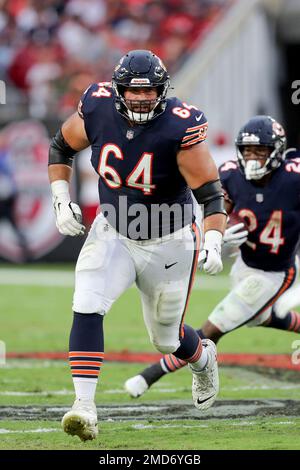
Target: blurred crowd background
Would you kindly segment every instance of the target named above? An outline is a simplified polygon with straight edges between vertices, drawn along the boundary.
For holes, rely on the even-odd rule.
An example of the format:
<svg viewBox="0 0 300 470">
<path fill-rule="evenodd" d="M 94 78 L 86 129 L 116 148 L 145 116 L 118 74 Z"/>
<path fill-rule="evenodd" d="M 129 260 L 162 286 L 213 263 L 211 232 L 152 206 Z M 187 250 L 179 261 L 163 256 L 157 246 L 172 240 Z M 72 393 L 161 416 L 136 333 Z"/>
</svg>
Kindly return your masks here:
<svg viewBox="0 0 300 470">
<path fill-rule="evenodd" d="M 150 49 L 160 56 L 166 64 L 171 74 L 175 73 L 222 15 L 231 0 L 77 0 L 0 0 L 0 78 L 6 84 L 6 104 L 0 107 L 0 191 L 0 258 L 16 262 L 30 262 L 42 258 L 56 261 L 75 259 L 82 240 L 66 240 L 56 231 L 47 176 L 47 164 L 49 139 L 57 130 L 61 122 L 76 110 L 80 98 L 84 90 L 93 82 L 110 81 L 115 65 L 123 54 L 132 49 Z M 90 150 L 86 149 L 76 159 L 73 184 L 73 197 L 79 201 L 83 212 L 84 223 L 89 227 L 94 217 L 98 203 L 97 178 L 89 162 Z"/>
<path fill-rule="evenodd" d="M 166 63 L 171 74 L 177 70 L 199 41 L 218 19 L 229 0 L 65 0 L 0 0 L 0 74 L 9 86 L 9 101 L 15 103 L 14 114 L 19 115 L 24 113 L 33 118 L 42 119 L 53 115 L 63 119 L 72 112 L 82 92 L 92 82 L 110 80 L 114 66 L 125 52 L 132 49 L 150 49 L 160 56 Z"/>
<path fill-rule="evenodd" d="M 49 141 L 66 118 L 73 113 L 84 90 L 93 82 L 110 81 L 114 67 L 124 53 L 133 49 L 150 49 L 162 58 L 171 75 L 172 94 L 204 111 L 209 121 L 208 143 L 217 165 L 235 157 L 234 139 L 239 128 L 254 114 L 270 114 L 280 121 L 286 128 L 290 146 L 300 148 L 300 0 L 36 0 L 0 0 L 0 260 L 19 263 L 37 261 L 75 261 L 83 240 L 62 237 L 56 230 L 47 172 Z M 90 163 L 90 148 L 76 156 L 71 196 L 80 203 L 86 226 L 91 225 L 98 203 L 97 177 Z"/>
</svg>

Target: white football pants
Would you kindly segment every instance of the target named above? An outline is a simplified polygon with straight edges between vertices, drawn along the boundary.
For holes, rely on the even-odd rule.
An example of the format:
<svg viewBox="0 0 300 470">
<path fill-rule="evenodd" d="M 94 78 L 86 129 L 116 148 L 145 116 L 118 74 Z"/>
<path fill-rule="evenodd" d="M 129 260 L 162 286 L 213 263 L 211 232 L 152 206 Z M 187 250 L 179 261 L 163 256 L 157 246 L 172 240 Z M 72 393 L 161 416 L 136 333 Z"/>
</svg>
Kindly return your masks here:
<svg viewBox="0 0 300 470">
<path fill-rule="evenodd" d="M 265 322 L 271 314 L 272 307 L 285 291 L 293 285 L 297 275 L 297 268 L 292 267 L 286 272 L 264 271 L 247 266 L 239 256 L 233 265 L 230 273 L 232 289 L 229 293 L 215 308 L 208 318 L 218 329 L 224 333 L 231 331 L 245 324 L 248 326 L 256 326 Z"/>
<path fill-rule="evenodd" d="M 75 288 L 73 303 L 73 310 L 78 313 L 97 313 L 104 315 L 108 312 L 114 301 L 120 297 L 123 292 L 135 282 L 141 294 L 144 320 L 152 343 L 161 353 L 172 353 L 178 349 L 182 332 L 184 318 L 195 272 L 197 267 L 198 252 L 200 243 L 200 232 L 197 224 L 189 225 L 170 235 L 161 238 L 143 241 L 134 241 L 121 236 L 108 223 L 103 215 L 99 213 L 93 224 L 79 256 L 76 267 Z"/>
</svg>

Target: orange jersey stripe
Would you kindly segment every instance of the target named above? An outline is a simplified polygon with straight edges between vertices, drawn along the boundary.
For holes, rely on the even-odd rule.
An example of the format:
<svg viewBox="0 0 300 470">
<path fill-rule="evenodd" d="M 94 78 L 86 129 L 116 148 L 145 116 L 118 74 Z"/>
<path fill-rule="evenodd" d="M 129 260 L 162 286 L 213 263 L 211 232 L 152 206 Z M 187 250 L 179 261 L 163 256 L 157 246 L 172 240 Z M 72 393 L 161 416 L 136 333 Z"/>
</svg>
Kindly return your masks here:
<svg viewBox="0 0 300 470">
<path fill-rule="evenodd" d="M 186 132 L 192 132 L 200 129 L 204 127 L 204 126 L 208 126 L 208 123 L 206 122 L 198 126 L 192 127 L 187 129 Z"/>
<path fill-rule="evenodd" d="M 197 132 L 198 133 L 194 133 L 184 137 L 182 140 L 182 142 L 184 142 L 190 139 L 193 140 L 191 139 L 199 137 L 199 133 Z"/>
<path fill-rule="evenodd" d="M 192 140 L 180 145 L 181 149 L 183 147 L 187 147 L 198 142 L 204 141 L 205 139 L 205 137 L 201 136 L 200 138 L 200 136 L 197 138 Z"/>
</svg>

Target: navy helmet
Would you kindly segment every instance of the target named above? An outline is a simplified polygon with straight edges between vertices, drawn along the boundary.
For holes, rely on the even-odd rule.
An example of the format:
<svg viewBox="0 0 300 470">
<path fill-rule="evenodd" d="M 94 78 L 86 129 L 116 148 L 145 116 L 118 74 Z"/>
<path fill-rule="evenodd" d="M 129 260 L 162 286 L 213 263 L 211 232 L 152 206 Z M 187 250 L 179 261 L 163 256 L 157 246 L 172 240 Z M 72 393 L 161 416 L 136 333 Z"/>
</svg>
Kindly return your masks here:
<svg viewBox="0 0 300 470">
<path fill-rule="evenodd" d="M 166 105 L 166 97 L 168 89 L 170 85 L 170 78 L 166 69 L 160 58 L 150 51 L 146 50 L 134 50 L 129 52 L 121 58 L 114 71 L 112 78 L 112 85 L 115 95 L 115 105 L 118 112 L 128 119 L 137 123 L 143 124 L 155 118 L 164 112 Z M 155 87 L 157 90 L 157 99 L 140 101 L 132 100 L 125 100 L 124 93 L 127 87 L 143 88 L 146 87 Z M 136 109 L 139 104 L 140 109 Z"/>
<path fill-rule="evenodd" d="M 247 179 L 252 179 L 256 180 L 260 179 L 265 175 L 278 168 L 285 159 L 286 141 L 285 130 L 277 121 L 270 116 L 264 115 L 258 115 L 253 117 L 241 128 L 235 141 L 237 152 L 237 156 L 240 169 Z M 245 146 L 253 146 L 265 146 L 270 148 L 270 154 L 262 167 L 258 161 L 252 160 L 245 161 L 242 151 Z"/>
</svg>

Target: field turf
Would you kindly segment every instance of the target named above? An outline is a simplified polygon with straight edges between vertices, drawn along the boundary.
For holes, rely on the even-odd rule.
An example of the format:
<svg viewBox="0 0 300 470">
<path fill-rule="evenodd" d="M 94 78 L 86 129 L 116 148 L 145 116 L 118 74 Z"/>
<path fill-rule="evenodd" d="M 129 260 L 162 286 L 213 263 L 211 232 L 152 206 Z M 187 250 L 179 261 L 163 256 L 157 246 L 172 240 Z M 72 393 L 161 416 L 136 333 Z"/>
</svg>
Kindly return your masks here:
<svg viewBox="0 0 300 470">
<path fill-rule="evenodd" d="M 84 443 L 63 434 L 60 427 L 60 420 L 65 408 L 71 406 L 73 399 L 73 390 L 68 365 L 65 361 L 10 359 L 0 370 L 0 449 L 236 449 L 300 449 L 300 387 L 299 372 L 259 368 L 220 366 L 221 390 L 216 405 L 202 416 L 192 407 L 191 392 L 191 375 L 187 369 L 165 377 L 151 388 L 147 394 L 137 400 L 130 399 L 123 390 L 123 382 L 148 364 L 105 362 L 96 398 L 101 431 L 96 441 Z M 16 268 L 0 269 L 0 303 L 1 319 L 0 340 L 4 341 L 8 352 L 41 352 L 67 351 L 69 332 L 72 320 L 71 304 L 72 296 L 72 269 L 58 266 L 48 267 L 40 266 L 20 271 Z M 105 351 L 117 351 L 154 352 L 147 335 L 143 322 L 138 291 L 132 287 L 116 303 L 105 320 Z M 292 341 L 299 340 L 299 335 L 262 328 L 248 328 L 244 327 L 225 337 L 219 344 L 218 352 L 285 354 L 292 354 Z M 214 306 L 228 292 L 228 280 L 226 274 L 212 280 L 203 276 L 199 278 L 191 298 L 186 322 L 198 328 Z M 59 283 L 61 274 L 65 275 Z"/>
</svg>

